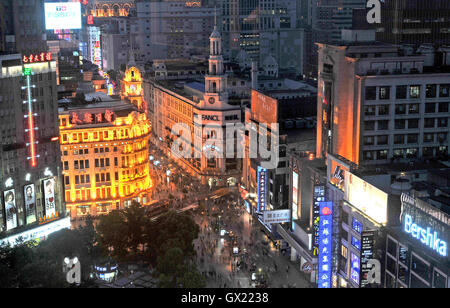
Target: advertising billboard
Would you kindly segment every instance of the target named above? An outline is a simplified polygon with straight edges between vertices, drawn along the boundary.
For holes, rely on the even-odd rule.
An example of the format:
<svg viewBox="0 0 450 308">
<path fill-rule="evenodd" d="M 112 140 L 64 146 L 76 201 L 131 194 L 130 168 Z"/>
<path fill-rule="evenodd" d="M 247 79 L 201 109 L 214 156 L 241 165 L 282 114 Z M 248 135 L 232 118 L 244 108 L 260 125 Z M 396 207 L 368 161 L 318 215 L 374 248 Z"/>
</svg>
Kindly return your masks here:
<svg viewBox="0 0 450 308">
<path fill-rule="evenodd" d="M 257 211 L 260 213 L 264 212 L 266 208 L 266 197 L 267 177 L 267 169 L 258 166 L 257 176 L 258 182 L 258 196 Z"/>
<path fill-rule="evenodd" d="M 264 217 L 263 215 L 264 223 L 270 224 L 277 223 L 283 223 L 290 222 L 290 211 L 291 210 L 288 209 L 284 210 L 278 210 L 268 211 L 264 211 Z"/>
<path fill-rule="evenodd" d="M 374 220 L 378 223 L 385 225 L 387 222 L 387 212 L 388 194 L 349 172 L 345 171 L 344 175 L 345 187 L 345 200 Z"/>
<path fill-rule="evenodd" d="M 253 119 L 260 123 L 266 123 L 270 128 L 269 124 L 278 122 L 278 107 L 277 100 L 252 89 L 251 106 L 251 113 Z"/>
<path fill-rule="evenodd" d="M 102 61 L 101 40 L 101 31 L 100 27 L 96 27 L 92 26 L 93 27 L 88 27 L 89 43 L 89 53 L 90 51 L 89 59 L 92 63 L 96 64 L 99 68 L 102 68 Z"/>
<path fill-rule="evenodd" d="M 368 279 L 368 274 L 371 269 L 372 268 L 368 266 L 368 262 L 373 256 L 374 243 L 375 231 L 364 231 L 362 234 L 361 260 L 361 287 L 364 287 L 369 284 Z"/>
<path fill-rule="evenodd" d="M 35 186 L 34 184 L 31 184 L 24 186 L 24 197 L 25 209 L 26 223 L 27 225 L 35 222 L 36 220 L 36 212 L 35 191 Z"/>
<path fill-rule="evenodd" d="M 82 29 L 81 8 L 81 4 L 78 2 L 59 2 L 57 3 L 45 3 L 45 20 L 46 30 L 73 29 Z"/>
<path fill-rule="evenodd" d="M 15 190 L 13 189 L 9 189 L 11 190 L 4 191 L 4 208 L 6 224 L 6 230 L 9 230 L 13 229 L 17 227 L 17 214 L 16 199 Z"/>
<path fill-rule="evenodd" d="M 327 160 L 328 160 L 327 167 L 327 178 L 329 182 L 330 183 L 342 191 L 344 190 L 345 183 L 344 182 L 345 174 L 344 176 L 345 171 L 349 171 L 351 167 L 347 164 L 338 159 L 331 155 L 328 155 Z"/>
<path fill-rule="evenodd" d="M 54 193 L 55 189 L 55 181 L 52 177 L 51 179 L 48 179 L 44 180 L 44 187 L 45 211 L 45 215 L 48 219 L 49 218 L 55 215 L 56 211 L 55 197 Z"/>
<path fill-rule="evenodd" d="M 351 280 L 357 284 L 358 285 L 359 285 L 360 279 L 360 260 L 358 256 L 356 254 L 352 253 L 351 254 L 351 270 L 350 272 Z"/>
<path fill-rule="evenodd" d="M 321 202 L 325 201 L 325 185 L 321 184 L 322 185 L 315 185 L 314 187 L 313 198 L 312 219 L 313 219 L 312 223 L 313 227 L 312 240 L 312 244 L 313 254 L 314 256 L 318 255 L 319 249 L 319 233 L 320 211 L 320 202 Z"/>
<path fill-rule="evenodd" d="M 318 275 L 318 288 L 329 288 L 331 287 L 332 247 L 332 233 L 333 225 L 332 220 L 333 206 L 333 202 L 319 202 L 320 212 L 319 240 Z"/>
</svg>

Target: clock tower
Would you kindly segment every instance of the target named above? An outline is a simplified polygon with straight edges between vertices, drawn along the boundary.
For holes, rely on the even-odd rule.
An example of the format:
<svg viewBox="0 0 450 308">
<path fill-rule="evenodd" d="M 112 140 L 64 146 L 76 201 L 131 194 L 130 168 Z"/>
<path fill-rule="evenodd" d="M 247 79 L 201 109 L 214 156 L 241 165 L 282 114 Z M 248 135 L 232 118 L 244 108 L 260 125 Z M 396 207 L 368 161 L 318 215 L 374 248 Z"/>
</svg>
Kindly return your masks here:
<svg viewBox="0 0 450 308">
<path fill-rule="evenodd" d="M 209 67 L 209 71 L 205 78 L 204 108 L 207 109 L 220 109 L 228 102 L 227 83 L 227 79 L 224 73 L 224 69 L 222 51 L 222 41 L 220 32 L 217 29 L 216 25 L 210 37 L 210 48 Z"/>
</svg>

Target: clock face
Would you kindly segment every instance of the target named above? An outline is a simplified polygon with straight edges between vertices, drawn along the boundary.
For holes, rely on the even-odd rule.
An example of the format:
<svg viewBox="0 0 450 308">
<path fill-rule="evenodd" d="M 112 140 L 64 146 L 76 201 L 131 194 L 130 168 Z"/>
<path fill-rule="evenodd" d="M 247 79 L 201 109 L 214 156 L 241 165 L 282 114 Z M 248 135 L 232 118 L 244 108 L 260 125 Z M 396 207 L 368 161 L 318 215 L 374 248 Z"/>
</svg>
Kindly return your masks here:
<svg viewBox="0 0 450 308">
<path fill-rule="evenodd" d="M 210 97 L 208 101 L 209 101 L 210 104 L 214 104 L 215 102 L 215 98 L 214 97 Z"/>
</svg>

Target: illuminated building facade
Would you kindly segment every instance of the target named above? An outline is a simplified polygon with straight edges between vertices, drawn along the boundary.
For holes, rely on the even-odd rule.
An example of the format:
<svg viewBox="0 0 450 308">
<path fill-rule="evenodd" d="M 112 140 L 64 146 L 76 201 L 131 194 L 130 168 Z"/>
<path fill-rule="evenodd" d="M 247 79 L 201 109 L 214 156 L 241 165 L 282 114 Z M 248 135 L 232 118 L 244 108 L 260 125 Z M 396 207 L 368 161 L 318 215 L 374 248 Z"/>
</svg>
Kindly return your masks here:
<svg viewBox="0 0 450 308">
<path fill-rule="evenodd" d="M 13 243 L 17 234 L 22 234 L 26 240 L 41 239 L 48 235 L 44 230 L 56 230 L 67 223 L 61 183 L 61 168 L 59 162 L 60 153 L 58 139 L 56 88 L 56 64 L 49 53 L 42 52 L 37 54 L 22 55 L 18 54 L 5 55 L 0 57 L 0 99 L 1 103 L 0 112 L 1 123 L 0 128 L 2 145 L 0 149 L 0 183 L 3 200 L 0 206 L 0 242 L 5 241 Z"/>
<path fill-rule="evenodd" d="M 85 8 L 87 15 L 91 15 L 96 18 L 101 17 L 99 18 L 110 17 L 125 17 L 129 16 L 130 12 L 135 6 L 134 0 L 89 0 Z"/>
<path fill-rule="evenodd" d="M 450 88 L 448 68 L 450 64 L 450 53 L 447 47 L 434 50 L 431 46 L 422 46 L 415 50 L 407 46 L 397 46 L 371 42 L 343 42 L 338 45 L 319 44 L 319 59 L 317 148 L 316 152 L 318 157 L 326 157 L 327 153 L 339 155 L 356 164 L 382 164 L 434 158 L 447 159 L 449 152 L 449 106 Z"/>
<path fill-rule="evenodd" d="M 142 86 L 143 80 L 140 71 L 136 67 L 132 66 L 125 71 L 125 74 L 121 82 L 121 95 L 122 99 L 126 99 L 140 110 L 146 112 L 147 110 L 143 99 L 143 95 Z"/>
<path fill-rule="evenodd" d="M 97 101 L 83 106 L 68 106 L 60 110 L 59 118 L 60 122 L 60 134 L 66 202 L 73 218 L 90 214 L 95 215 L 105 214 L 112 210 L 127 207 L 133 199 L 144 205 L 149 204 L 149 191 L 152 186 L 149 172 L 148 153 L 148 140 L 150 133 L 150 125 L 145 113 L 140 113 L 134 105 L 124 101 L 114 100 L 100 92 L 93 94 Z M 102 102 L 97 102 L 100 97 Z"/>
<path fill-rule="evenodd" d="M 215 29 L 210 37 L 210 53 L 208 74 L 204 78 L 192 79 L 159 79 L 155 78 L 146 80 L 144 90 L 152 125 L 152 141 L 166 152 L 168 156 L 173 158 L 188 172 L 193 176 L 198 177 L 204 184 L 208 184 L 212 187 L 217 186 L 235 185 L 240 177 L 241 173 L 241 160 L 235 158 L 226 158 L 224 150 L 227 138 L 235 138 L 226 135 L 226 124 L 241 123 L 241 105 L 232 105 L 228 94 L 227 76 L 224 71 L 222 52 L 222 44 L 220 32 Z M 173 125 L 184 123 L 190 130 L 189 138 L 192 145 L 190 157 L 174 154 L 171 149 L 172 145 L 178 138 L 176 131 L 172 132 Z M 208 159 L 204 151 L 211 151 L 211 155 Z"/>
</svg>

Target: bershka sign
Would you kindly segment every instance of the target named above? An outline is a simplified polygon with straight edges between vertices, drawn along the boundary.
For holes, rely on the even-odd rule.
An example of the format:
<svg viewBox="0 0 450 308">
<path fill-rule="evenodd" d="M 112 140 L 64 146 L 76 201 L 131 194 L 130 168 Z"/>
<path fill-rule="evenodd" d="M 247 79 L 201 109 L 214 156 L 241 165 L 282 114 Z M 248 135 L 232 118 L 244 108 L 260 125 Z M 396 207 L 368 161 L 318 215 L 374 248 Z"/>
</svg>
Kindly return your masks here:
<svg viewBox="0 0 450 308">
<path fill-rule="evenodd" d="M 445 258 L 448 254 L 448 247 L 447 242 L 441 239 L 436 231 L 434 231 L 429 227 L 425 228 L 420 226 L 413 222 L 412 216 L 406 213 L 404 220 L 404 231 L 409 234 L 414 238 L 418 240 L 423 244 L 427 246 Z"/>
</svg>

